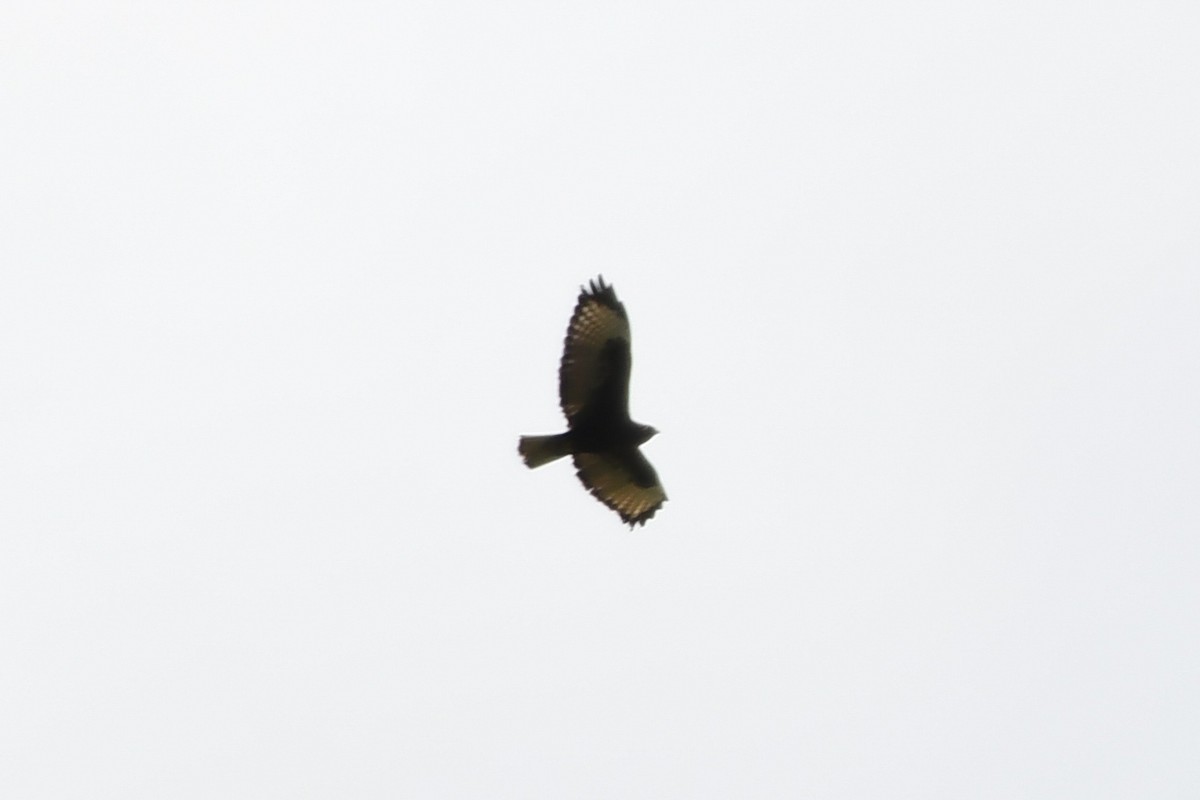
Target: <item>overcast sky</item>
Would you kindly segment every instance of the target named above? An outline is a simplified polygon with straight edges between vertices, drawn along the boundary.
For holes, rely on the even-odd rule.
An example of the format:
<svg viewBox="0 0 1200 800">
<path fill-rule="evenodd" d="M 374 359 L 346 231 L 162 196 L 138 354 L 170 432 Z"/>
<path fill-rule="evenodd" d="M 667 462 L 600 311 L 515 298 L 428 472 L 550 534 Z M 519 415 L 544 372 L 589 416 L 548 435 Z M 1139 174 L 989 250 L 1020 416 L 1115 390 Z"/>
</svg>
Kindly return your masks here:
<svg viewBox="0 0 1200 800">
<path fill-rule="evenodd" d="M 24 3 L 5 10 L 0 50 L 0 795 L 18 798 L 1197 798 L 1200 788 L 1200 12 L 1193 2 L 609 3 Z M 632 415 L 662 432 L 646 446 L 671 500 L 636 532 L 586 493 L 564 461 L 530 472 L 516 455 L 517 436 L 562 429 L 556 394 L 561 341 L 581 283 L 601 273 L 615 286 L 633 325 Z"/>
</svg>

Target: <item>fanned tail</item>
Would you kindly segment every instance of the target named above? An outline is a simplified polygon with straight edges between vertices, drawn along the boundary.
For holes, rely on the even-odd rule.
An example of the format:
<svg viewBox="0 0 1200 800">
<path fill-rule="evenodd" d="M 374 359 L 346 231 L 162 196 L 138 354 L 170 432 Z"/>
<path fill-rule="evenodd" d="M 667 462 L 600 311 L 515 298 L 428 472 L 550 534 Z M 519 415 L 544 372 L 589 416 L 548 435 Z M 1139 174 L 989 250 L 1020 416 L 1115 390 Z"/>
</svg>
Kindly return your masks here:
<svg viewBox="0 0 1200 800">
<path fill-rule="evenodd" d="M 570 443 L 567 434 L 524 436 L 520 437 L 518 450 L 528 467 L 532 469 L 566 456 L 570 453 Z"/>
</svg>

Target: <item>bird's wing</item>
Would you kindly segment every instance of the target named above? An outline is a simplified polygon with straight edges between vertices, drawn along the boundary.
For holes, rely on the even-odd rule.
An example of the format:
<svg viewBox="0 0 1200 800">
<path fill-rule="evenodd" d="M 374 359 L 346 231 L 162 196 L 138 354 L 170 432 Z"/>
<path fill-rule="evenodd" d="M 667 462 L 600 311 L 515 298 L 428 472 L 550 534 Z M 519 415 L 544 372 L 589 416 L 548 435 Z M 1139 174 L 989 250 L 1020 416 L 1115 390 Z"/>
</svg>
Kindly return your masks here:
<svg viewBox="0 0 1200 800">
<path fill-rule="evenodd" d="M 593 453 L 585 452 L 573 454 L 573 458 L 580 480 L 593 496 L 618 513 L 631 528 L 650 519 L 668 498 L 658 479 L 655 470 L 636 447 L 612 451 Z"/>
<path fill-rule="evenodd" d="M 628 419 L 628 392 L 631 363 L 629 322 L 623 306 L 618 300 L 612 287 L 605 284 L 602 277 L 582 290 L 566 334 L 560 370 L 560 400 L 563 411 L 570 423 L 587 409 Z"/>
</svg>

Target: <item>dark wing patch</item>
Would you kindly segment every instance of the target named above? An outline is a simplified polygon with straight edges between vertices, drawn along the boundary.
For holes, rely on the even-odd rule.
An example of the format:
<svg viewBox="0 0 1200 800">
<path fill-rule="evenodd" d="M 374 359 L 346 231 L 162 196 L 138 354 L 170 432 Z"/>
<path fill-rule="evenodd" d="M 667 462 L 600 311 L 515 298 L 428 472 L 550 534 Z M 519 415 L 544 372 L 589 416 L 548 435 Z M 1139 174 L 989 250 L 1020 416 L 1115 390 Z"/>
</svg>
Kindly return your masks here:
<svg viewBox="0 0 1200 800">
<path fill-rule="evenodd" d="M 593 496 L 618 513 L 631 528 L 652 518 L 667 498 L 654 470 L 637 447 L 601 453 L 582 452 L 574 454 L 573 458 L 580 480 Z"/>
<path fill-rule="evenodd" d="M 613 412 L 627 416 L 629 375 L 631 364 L 629 323 L 623 306 L 617 299 L 613 288 L 605 284 L 602 277 L 582 290 L 568 328 L 560 370 L 560 400 L 563 411 L 570 422 L 594 399 L 600 399 Z"/>
</svg>

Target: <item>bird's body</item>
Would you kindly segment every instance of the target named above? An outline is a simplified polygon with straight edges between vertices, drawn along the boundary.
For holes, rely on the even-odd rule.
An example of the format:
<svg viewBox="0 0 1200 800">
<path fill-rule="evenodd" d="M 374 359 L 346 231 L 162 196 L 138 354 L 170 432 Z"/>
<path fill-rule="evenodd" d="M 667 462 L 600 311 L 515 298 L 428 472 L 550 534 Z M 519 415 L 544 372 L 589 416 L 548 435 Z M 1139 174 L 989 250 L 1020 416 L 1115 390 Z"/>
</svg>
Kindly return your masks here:
<svg viewBox="0 0 1200 800">
<path fill-rule="evenodd" d="M 568 423 L 568 431 L 562 434 L 521 437 L 518 450 L 531 469 L 571 454 L 581 481 L 597 499 L 614 509 L 631 527 L 651 519 L 667 498 L 653 468 L 637 448 L 656 434 L 654 428 L 631 421 L 627 408 L 631 362 L 629 324 L 623 305 L 617 300 L 614 290 L 600 278 L 582 290 L 567 332 L 560 370 L 560 401 Z"/>
</svg>

